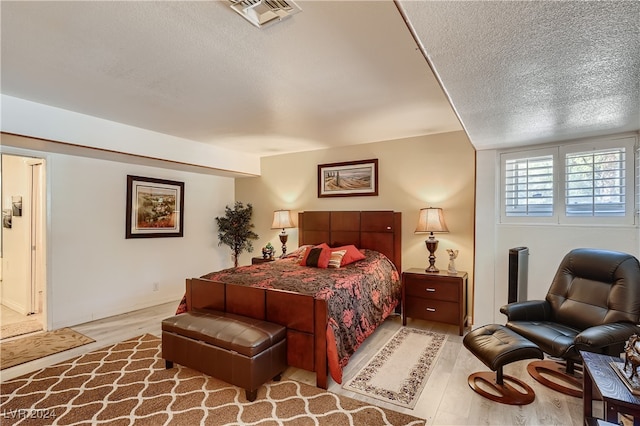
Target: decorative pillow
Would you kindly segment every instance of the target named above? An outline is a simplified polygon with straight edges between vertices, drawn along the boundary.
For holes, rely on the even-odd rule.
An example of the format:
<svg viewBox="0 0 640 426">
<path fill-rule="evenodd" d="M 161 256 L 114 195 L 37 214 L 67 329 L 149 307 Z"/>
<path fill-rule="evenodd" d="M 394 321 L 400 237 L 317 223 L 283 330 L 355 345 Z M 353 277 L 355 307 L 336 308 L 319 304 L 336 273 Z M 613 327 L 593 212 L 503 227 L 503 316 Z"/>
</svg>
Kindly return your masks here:
<svg viewBox="0 0 640 426">
<path fill-rule="evenodd" d="M 297 248 L 297 249 L 292 252 L 286 254 L 285 258 L 293 258 L 293 257 L 297 258 L 297 260 L 298 264 L 303 258 L 306 253 L 307 249 L 313 245 L 304 245 Z"/>
<path fill-rule="evenodd" d="M 332 250 L 331 252 L 330 259 L 328 264 L 328 268 L 338 268 L 341 266 L 341 262 L 344 256 L 347 252 L 347 250 Z"/>
<path fill-rule="evenodd" d="M 365 259 L 365 255 L 354 245 L 348 245 L 346 246 L 338 247 L 330 249 L 332 252 L 346 250 L 346 252 L 341 261 L 340 266 L 344 266 L 359 260 Z"/>
<path fill-rule="evenodd" d="M 302 266 L 309 266 L 321 268 L 327 268 L 331 254 L 331 249 L 324 243 L 319 245 L 307 248 L 307 249 L 303 258 L 299 264 Z"/>
</svg>

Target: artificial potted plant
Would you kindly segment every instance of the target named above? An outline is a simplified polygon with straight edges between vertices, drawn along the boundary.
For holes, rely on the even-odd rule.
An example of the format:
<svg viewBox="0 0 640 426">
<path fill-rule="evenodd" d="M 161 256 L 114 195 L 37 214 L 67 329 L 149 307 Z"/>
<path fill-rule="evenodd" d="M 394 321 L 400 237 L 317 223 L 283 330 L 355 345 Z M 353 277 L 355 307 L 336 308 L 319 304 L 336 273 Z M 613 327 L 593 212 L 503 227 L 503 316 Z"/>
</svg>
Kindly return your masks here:
<svg viewBox="0 0 640 426">
<path fill-rule="evenodd" d="M 219 245 L 225 244 L 231 248 L 234 261 L 234 266 L 237 267 L 240 254 L 245 251 L 252 252 L 253 250 L 252 240 L 258 239 L 258 235 L 251 229 L 255 226 L 251 223 L 252 211 L 252 205 L 249 203 L 245 206 L 242 202 L 236 201 L 232 210 L 229 206 L 225 206 L 225 215 L 222 217 L 216 217 L 218 232 Z"/>
</svg>

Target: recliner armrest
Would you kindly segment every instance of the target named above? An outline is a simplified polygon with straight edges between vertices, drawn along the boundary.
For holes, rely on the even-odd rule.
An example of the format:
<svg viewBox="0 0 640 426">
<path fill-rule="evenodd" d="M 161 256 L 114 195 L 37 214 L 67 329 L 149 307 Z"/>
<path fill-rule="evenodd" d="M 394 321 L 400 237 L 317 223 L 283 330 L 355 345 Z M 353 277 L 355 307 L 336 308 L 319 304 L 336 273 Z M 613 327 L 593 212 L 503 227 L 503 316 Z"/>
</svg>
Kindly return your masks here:
<svg viewBox="0 0 640 426">
<path fill-rule="evenodd" d="M 610 323 L 587 328 L 577 335 L 574 341 L 578 349 L 601 348 L 618 344 L 622 344 L 628 340 L 631 335 L 640 333 L 640 328 L 636 325 L 632 323 Z"/>
<path fill-rule="evenodd" d="M 505 305 L 500 308 L 500 312 L 507 316 L 509 321 L 528 321 L 537 320 L 544 321 L 550 319 L 551 308 L 549 304 L 546 300 L 531 300 L 529 301 L 515 302 Z"/>
</svg>

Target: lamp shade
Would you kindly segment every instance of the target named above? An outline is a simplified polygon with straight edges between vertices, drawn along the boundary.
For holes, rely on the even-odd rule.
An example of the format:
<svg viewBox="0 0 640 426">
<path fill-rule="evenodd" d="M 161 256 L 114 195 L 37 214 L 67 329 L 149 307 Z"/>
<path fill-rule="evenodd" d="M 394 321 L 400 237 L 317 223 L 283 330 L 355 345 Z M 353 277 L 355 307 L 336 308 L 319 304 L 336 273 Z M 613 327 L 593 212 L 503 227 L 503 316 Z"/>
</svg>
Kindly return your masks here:
<svg viewBox="0 0 640 426">
<path fill-rule="evenodd" d="M 289 210 L 278 210 L 274 212 L 274 216 L 272 225 L 270 229 L 276 229 L 293 228 L 294 226 L 291 215 Z"/>
<path fill-rule="evenodd" d="M 433 208 L 425 208 L 420 210 L 419 218 L 415 233 L 440 232 L 449 232 L 445 222 L 443 212 L 441 208 Z"/>
</svg>

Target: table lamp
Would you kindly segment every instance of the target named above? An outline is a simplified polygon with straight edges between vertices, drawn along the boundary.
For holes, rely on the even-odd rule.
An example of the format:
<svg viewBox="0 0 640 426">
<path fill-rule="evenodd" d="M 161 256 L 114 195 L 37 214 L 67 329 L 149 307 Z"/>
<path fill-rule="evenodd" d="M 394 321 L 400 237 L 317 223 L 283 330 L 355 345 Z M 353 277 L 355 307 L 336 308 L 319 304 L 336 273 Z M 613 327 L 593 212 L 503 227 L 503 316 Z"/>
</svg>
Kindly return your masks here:
<svg viewBox="0 0 640 426">
<path fill-rule="evenodd" d="M 434 237 L 434 232 L 441 232 L 439 233 L 449 232 L 445 222 L 443 212 L 441 208 L 422 208 L 420 211 L 418 224 L 414 233 L 429 233 L 429 238 L 424 241 L 429 252 L 429 266 L 426 270 L 426 272 L 438 273 L 439 271 L 435 265 L 435 255 L 438 245 L 438 241 Z"/>
<path fill-rule="evenodd" d="M 288 239 L 288 235 L 285 230 L 285 228 L 293 228 L 294 226 L 291 215 L 289 210 L 278 210 L 274 212 L 274 216 L 272 225 L 271 229 L 282 229 L 281 233 L 279 234 L 279 238 L 282 244 L 282 253 L 281 257 L 284 257 L 286 254 L 286 243 Z"/>
</svg>

